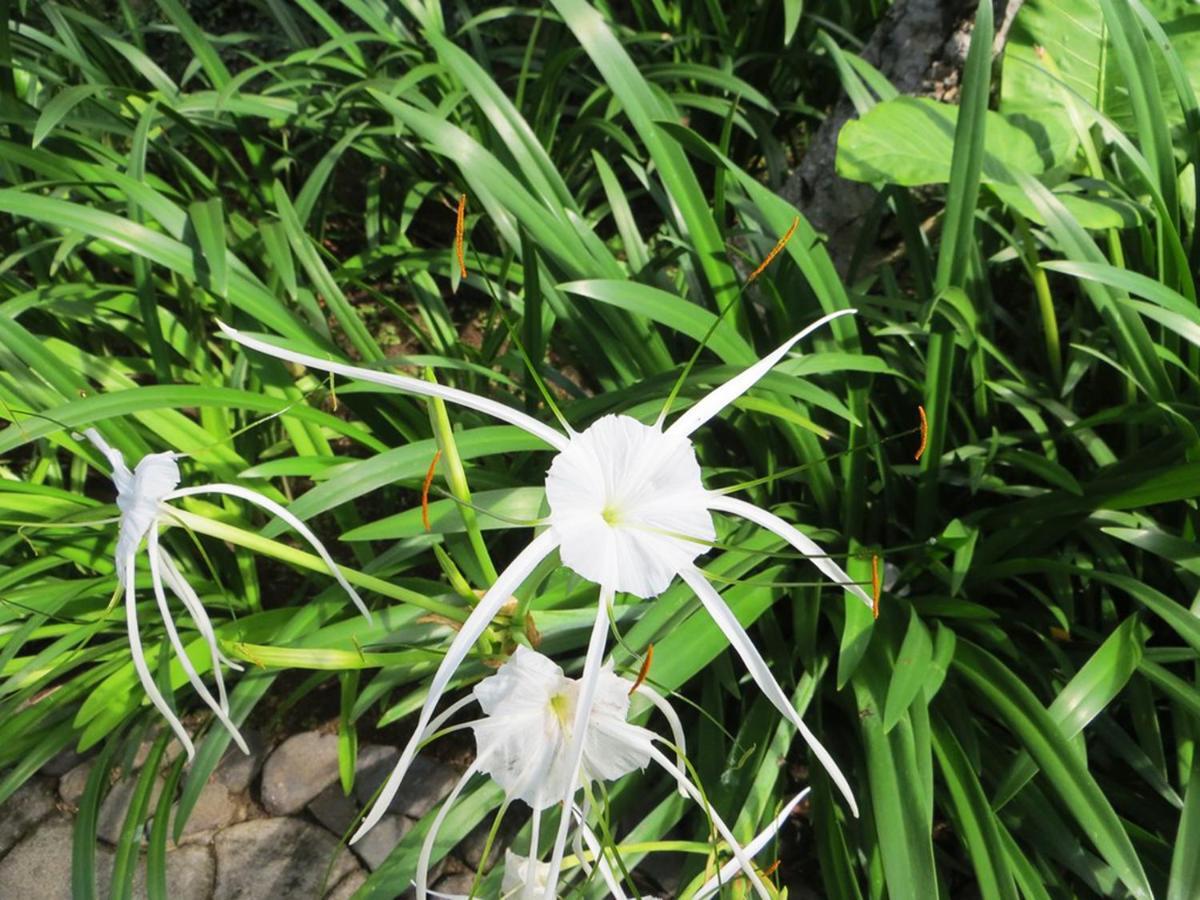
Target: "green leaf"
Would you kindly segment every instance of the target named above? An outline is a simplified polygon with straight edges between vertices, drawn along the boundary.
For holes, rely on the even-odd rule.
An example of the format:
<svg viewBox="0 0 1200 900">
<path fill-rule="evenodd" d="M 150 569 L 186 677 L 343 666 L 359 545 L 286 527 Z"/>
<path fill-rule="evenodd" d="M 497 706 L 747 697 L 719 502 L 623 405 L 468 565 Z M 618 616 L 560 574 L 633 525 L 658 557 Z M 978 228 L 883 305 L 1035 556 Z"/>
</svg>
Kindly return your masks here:
<svg viewBox="0 0 1200 900">
<path fill-rule="evenodd" d="M 838 174 L 847 179 L 869 183 L 886 183 L 912 186 L 949 183 L 956 147 L 959 107 L 930 99 L 903 96 L 875 104 L 863 117 L 848 121 L 839 133 L 836 164 Z M 1051 120 L 1040 133 L 1022 129 L 998 113 L 985 110 L 986 126 L 981 172 L 983 182 L 1009 182 L 1004 167 L 1037 175 L 1055 165 L 1065 156 L 1067 137 Z"/>
<path fill-rule="evenodd" d="M 888 686 L 883 717 L 883 728 L 885 733 L 890 732 L 907 710 L 909 706 L 918 695 L 927 680 L 933 656 L 933 643 L 924 624 L 914 610 L 910 614 L 909 626 L 893 667 L 892 677 Z"/>
<path fill-rule="evenodd" d="M 1098 715 L 1113 702 L 1126 685 L 1142 660 L 1143 628 L 1137 616 L 1130 616 L 1112 633 L 1063 688 L 1047 710 L 1066 739 L 1074 738 Z M 994 792 L 993 805 L 997 810 L 1006 804 L 1037 772 L 1037 766 L 1024 750 L 1011 765 Z"/>
<path fill-rule="evenodd" d="M 1140 860 L 1127 833 L 1108 800 L 1052 718 L 1022 680 L 990 654 L 971 643 L 959 639 L 953 666 L 971 685 L 979 697 L 1021 742 L 1047 777 L 1047 782 L 1075 818 L 1080 828 L 1134 896 L 1150 900 L 1153 894 Z"/>
</svg>

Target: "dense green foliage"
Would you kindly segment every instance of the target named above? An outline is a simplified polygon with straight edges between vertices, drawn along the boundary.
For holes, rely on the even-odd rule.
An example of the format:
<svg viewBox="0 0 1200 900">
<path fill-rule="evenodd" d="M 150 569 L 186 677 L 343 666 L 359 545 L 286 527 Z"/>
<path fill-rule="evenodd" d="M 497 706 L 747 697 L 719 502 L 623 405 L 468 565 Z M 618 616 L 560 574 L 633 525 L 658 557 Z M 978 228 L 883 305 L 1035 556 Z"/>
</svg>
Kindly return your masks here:
<svg viewBox="0 0 1200 900">
<path fill-rule="evenodd" d="M 102 747 L 102 767 L 120 764 L 159 721 L 139 691 L 114 590 L 115 526 L 88 524 L 114 515 L 105 461 L 72 432 L 94 424 L 132 460 L 149 451 L 183 451 L 185 484 L 239 480 L 277 499 L 323 534 L 376 613 L 367 625 L 304 546 L 245 504 L 185 500 L 165 538 L 201 593 L 228 654 L 251 664 L 230 695 L 235 721 L 284 722 L 306 698 L 337 714 L 347 778 L 360 730 L 385 728 L 417 709 L 447 628 L 530 535 L 511 521 L 537 518 L 548 454 L 523 433 L 461 410 L 299 372 L 214 337 L 216 318 L 307 350 L 420 372 L 552 418 L 531 366 L 575 427 L 613 410 L 652 419 L 702 340 L 706 345 L 681 388 L 680 407 L 822 313 L 857 306 L 697 437 L 710 486 L 753 481 L 743 495 L 806 528 L 869 583 L 874 553 L 889 565 L 880 619 L 841 596 L 770 535 L 726 521 L 704 566 L 855 786 L 864 814 L 851 818 L 681 583 L 651 603 L 619 598 L 617 665 L 635 673 L 652 642 L 651 682 L 690 701 L 691 759 L 713 803 L 748 838 L 802 781 L 814 781 L 810 812 L 782 849 L 781 878 L 833 897 L 1200 896 L 1200 827 L 1198 550 L 1200 315 L 1197 305 L 1200 22 L 1178 1 L 1026 2 L 1003 58 L 992 62 L 990 4 L 982 4 L 957 106 L 904 98 L 855 53 L 884 3 L 800 2 L 591 4 L 575 0 L 481 11 L 433 0 L 266 0 L 261 4 L 121 0 L 101 18 L 87 1 L 0 0 L 0 418 L 0 801 L 64 747 Z M 879 190 L 845 278 L 803 218 L 782 253 L 749 288 L 743 283 L 798 215 L 776 192 L 822 114 L 845 91 L 862 116 L 840 135 L 838 170 Z M 569 669 L 585 642 L 597 592 L 551 561 L 531 577 L 481 654 L 532 639 Z M 705 818 L 659 778 L 622 781 L 609 795 L 628 867 L 669 840 L 707 841 Z M 196 707 L 145 589 L 142 640 L 181 709 Z M 188 810 L 230 740 L 210 726 L 177 784 Z M 74 854 L 76 886 L 91 884 L 101 774 L 82 800 Z M 410 878 L 423 829 L 414 829 L 362 893 L 393 897 Z M 447 822 L 441 853 L 495 809 L 499 791 L 475 786 Z M 423 479 L 437 448 L 445 459 L 426 534 L 418 506 Z M 465 279 L 454 255 L 455 203 L 467 194 Z M 708 843 L 682 859 L 687 880 L 703 871 Z M 918 404 L 928 413 L 928 448 L 916 463 Z M 481 659 L 461 669 L 458 686 L 489 672 Z M 127 864 L 114 871 L 114 897 L 130 890 Z M 169 837 L 165 826 L 149 834 L 152 857 Z"/>
</svg>

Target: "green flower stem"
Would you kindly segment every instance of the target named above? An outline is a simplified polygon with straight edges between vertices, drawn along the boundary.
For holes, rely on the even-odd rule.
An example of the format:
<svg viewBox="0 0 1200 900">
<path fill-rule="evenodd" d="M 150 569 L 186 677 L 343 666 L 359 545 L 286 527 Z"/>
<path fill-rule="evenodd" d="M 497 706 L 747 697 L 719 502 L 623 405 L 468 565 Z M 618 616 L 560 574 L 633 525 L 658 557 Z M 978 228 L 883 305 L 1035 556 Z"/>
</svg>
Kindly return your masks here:
<svg viewBox="0 0 1200 900">
<path fill-rule="evenodd" d="M 238 545 L 297 567 L 317 572 L 328 572 L 328 568 L 319 556 L 286 545 L 234 526 L 173 507 L 168 518 L 176 520 L 189 530 Z M 453 606 L 348 567 L 338 565 L 339 570 L 349 583 L 390 598 L 406 602 L 435 614 L 460 622 L 466 620 L 468 612 L 461 607 Z"/>
</svg>

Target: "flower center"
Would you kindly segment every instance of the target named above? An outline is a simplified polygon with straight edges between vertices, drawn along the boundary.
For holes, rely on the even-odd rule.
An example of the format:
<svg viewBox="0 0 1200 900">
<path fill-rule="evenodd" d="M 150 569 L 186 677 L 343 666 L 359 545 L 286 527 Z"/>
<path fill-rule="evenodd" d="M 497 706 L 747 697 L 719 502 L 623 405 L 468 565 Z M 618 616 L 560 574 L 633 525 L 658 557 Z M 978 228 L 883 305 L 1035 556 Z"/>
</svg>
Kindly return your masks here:
<svg viewBox="0 0 1200 900">
<path fill-rule="evenodd" d="M 555 717 L 563 729 L 569 728 L 572 723 L 572 710 L 573 704 L 572 699 L 566 691 L 562 691 L 552 695 L 550 699 L 550 707 Z"/>
<path fill-rule="evenodd" d="M 547 474 L 546 493 L 563 564 L 585 578 L 611 589 L 647 598 L 660 594 L 680 571 L 690 566 L 715 536 L 698 462 L 689 439 L 667 435 L 628 416 L 608 415 L 573 437 L 569 445 L 554 458 Z"/>
</svg>

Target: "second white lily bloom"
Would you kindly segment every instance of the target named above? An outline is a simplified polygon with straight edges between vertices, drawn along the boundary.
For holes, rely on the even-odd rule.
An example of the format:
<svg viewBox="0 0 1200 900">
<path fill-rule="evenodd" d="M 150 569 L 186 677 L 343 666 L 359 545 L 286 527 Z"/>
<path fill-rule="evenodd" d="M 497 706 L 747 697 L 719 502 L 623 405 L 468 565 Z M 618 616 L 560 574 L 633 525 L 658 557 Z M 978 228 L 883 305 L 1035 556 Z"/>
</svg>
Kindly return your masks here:
<svg viewBox="0 0 1200 900">
<path fill-rule="evenodd" d="M 343 576 L 325 548 L 305 524 L 279 504 L 257 492 L 237 485 L 220 483 L 178 489 L 181 476 L 175 452 L 146 454 L 130 472 L 120 451 L 110 446 L 93 427 L 82 434 L 107 458 L 111 466 L 120 518 L 115 564 L 118 581 L 124 589 L 128 636 L 133 664 L 144 691 L 178 737 L 190 760 L 195 755 L 192 740 L 164 697 L 150 671 L 140 639 L 137 617 L 135 579 L 137 551 L 145 538 L 153 591 L 171 646 L 190 683 L 245 754 L 249 752 L 244 740 L 229 716 L 229 706 L 220 666 L 241 669 L 220 652 L 213 626 L 199 598 L 159 539 L 159 524 L 169 513 L 168 501 L 201 494 L 227 494 L 250 502 L 283 519 L 310 543 L 363 614 L 371 618 L 361 598 Z M 163 584 L 178 598 L 208 646 L 218 695 L 214 698 L 192 664 L 175 624 Z"/>
<path fill-rule="evenodd" d="M 432 853 L 441 825 L 466 784 L 475 774 L 487 774 L 504 789 L 507 801 L 519 799 L 531 806 L 531 856 L 509 858 L 505 870 L 505 892 L 519 886 L 518 898 L 530 900 L 539 894 L 555 897 L 565 832 L 561 827 L 548 864 L 538 859 L 542 810 L 560 804 L 568 786 L 577 780 L 583 784 L 614 781 L 653 762 L 674 777 L 681 792 L 704 806 L 703 795 L 687 776 L 682 764 L 674 762 L 655 745 L 660 739 L 651 731 L 628 722 L 631 693 L 637 693 L 663 713 L 671 729 L 676 752 L 682 757 L 684 737 L 678 718 L 667 702 L 650 687 L 617 676 L 606 662 L 595 679 L 595 701 L 581 723 L 577 714 L 584 679 L 569 678 L 551 659 L 522 645 L 497 671 L 474 686 L 473 697 L 485 716 L 466 724 L 475 734 L 476 756 L 437 812 L 421 849 L 415 881 L 417 900 L 428 896 L 427 879 Z M 586 813 L 571 803 L 572 816 L 562 815 L 560 821 L 577 822 L 582 840 L 594 856 L 599 873 L 613 898 L 626 898 L 601 847 L 588 826 Z M 721 870 L 726 880 L 734 869 L 744 874 L 764 898 L 769 896 L 748 856 L 716 811 L 706 806 L 705 813 L 733 853 L 732 869 Z M 432 733 L 473 699 L 469 697 L 454 704 L 432 722 Z M 581 772 L 572 768 L 572 749 L 577 743 L 583 747 Z"/>
<path fill-rule="evenodd" d="M 514 591 L 542 560 L 557 549 L 564 565 L 600 586 L 600 598 L 575 707 L 576 723 L 566 755 L 566 791 L 558 798 L 570 806 L 583 774 L 585 727 L 597 696 L 608 628 L 607 609 L 617 590 L 647 599 L 662 593 L 678 576 L 692 588 L 768 699 L 797 728 L 857 816 L 853 791 L 836 763 L 799 716 L 744 628 L 694 563 L 715 537 L 711 514 L 715 511 L 741 517 L 773 532 L 813 562 L 822 573 L 870 607 L 871 599 L 817 544 L 778 516 L 745 501 L 705 489 L 690 435 L 753 386 L 803 338 L 835 318 L 856 312 L 848 308 L 823 317 L 695 403 L 667 427 L 644 424 L 628 416 L 608 414 L 581 432 L 562 433 L 520 411 L 484 397 L 405 376 L 345 364 L 282 348 L 219 324 L 224 334 L 242 345 L 280 359 L 421 396 L 434 397 L 481 411 L 538 437 L 557 451 L 548 470 L 545 488 L 550 509 L 549 528 L 534 538 L 490 587 L 455 636 L 431 682 L 412 737 L 375 804 L 351 842 L 357 840 L 379 820 L 398 789 L 421 741 L 430 734 L 436 707 L 455 671 Z M 550 872 L 550 884 L 556 883 L 569 817 L 563 815 Z"/>
</svg>

